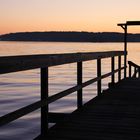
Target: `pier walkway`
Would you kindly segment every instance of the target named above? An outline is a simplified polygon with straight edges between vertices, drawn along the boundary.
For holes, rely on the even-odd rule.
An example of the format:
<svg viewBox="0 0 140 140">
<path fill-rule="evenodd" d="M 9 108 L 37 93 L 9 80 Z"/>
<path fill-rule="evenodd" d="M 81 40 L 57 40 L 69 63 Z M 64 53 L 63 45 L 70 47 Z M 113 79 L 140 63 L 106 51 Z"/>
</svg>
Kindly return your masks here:
<svg viewBox="0 0 140 140">
<path fill-rule="evenodd" d="M 72 113 L 72 114 L 65 118 L 63 122 L 59 123 L 50 129 L 48 133 L 48 138 L 47 136 L 46 140 L 136 140 L 140 139 L 140 118 L 139 120 L 140 114 L 140 79 L 136 78 L 125 78 L 127 79 L 123 80 L 117 84 L 103 92 L 102 95 L 99 96 L 93 99 L 82 107 L 82 108 Z"/>
</svg>

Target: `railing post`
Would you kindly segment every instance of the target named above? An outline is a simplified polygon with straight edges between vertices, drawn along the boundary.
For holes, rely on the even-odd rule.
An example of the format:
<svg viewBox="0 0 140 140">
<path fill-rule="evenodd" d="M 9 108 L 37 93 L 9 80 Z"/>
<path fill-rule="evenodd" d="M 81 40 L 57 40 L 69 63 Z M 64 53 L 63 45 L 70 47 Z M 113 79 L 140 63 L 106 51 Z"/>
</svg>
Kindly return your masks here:
<svg viewBox="0 0 140 140">
<path fill-rule="evenodd" d="M 124 32 L 125 30 L 124 43 L 124 53 L 125 51 L 124 60 L 124 68 L 125 66 L 124 71 L 124 78 L 126 78 L 127 74 L 127 25 L 125 25 Z"/>
<path fill-rule="evenodd" d="M 48 96 L 48 68 L 41 68 L 41 101 L 46 100 L 47 100 Z M 48 127 L 48 105 L 46 104 L 45 106 L 41 107 L 41 136 L 43 137 L 47 135 Z"/>
<path fill-rule="evenodd" d="M 138 78 L 140 78 L 140 68 L 138 68 Z"/>
<path fill-rule="evenodd" d="M 137 68 L 135 66 L 134 68 L 134 76 L 136 79 L 137 72 Z"/>
<path fill-rule="evenodd" d="M 111 59 L 111 71 L 114 72 L 115 68 L 115 58 L 113 56 Z M 112 86 L 115 82 L 115 74 L 112 74 L 111 79 L 111 84 Z"/>
<path fill-rule="evenodd" d="M 101 77 L 101 59 L 97 59 L 97 76 L 98 78 Z M 101 79 L 97 81 L 97 94 L 98 96 L 101 95 Z"/>
<path fill-rule="evenodd" d="M 131 64 L 129 64 L 129 78 L 131 78 L 131 74 L 132 68 Z"/>
<path fill-rule="evenodd" d="M 118 75 L 118 80 L 120 83 L 121 79 L 121 56 L 118 56 L 118 70 L 119 68 Z"/>
<path fill-rule="evenodd" d="M 82 83 L 82 72 L 83 74 L 82 70 L 83 72 L 82 66 L 82 62 L 77 62 L 77 85 L 81 85 Z M 82 107 L 83 103 L 82 95 L 83 89 L 81 89 L 77 91 L 77 106 L 78 108 Z"/>
</svg>

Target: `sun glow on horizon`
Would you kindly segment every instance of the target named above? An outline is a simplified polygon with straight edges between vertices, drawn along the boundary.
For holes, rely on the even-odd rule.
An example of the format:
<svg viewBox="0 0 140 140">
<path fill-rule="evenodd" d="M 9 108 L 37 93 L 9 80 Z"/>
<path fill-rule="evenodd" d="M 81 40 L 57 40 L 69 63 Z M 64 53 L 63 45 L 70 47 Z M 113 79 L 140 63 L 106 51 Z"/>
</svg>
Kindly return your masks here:
<svg viewBox="0 0 140 140">
<path fill-rule="evenodd" d="M 35 0 L 13 0 L 15 1 L 7 0 L 0 0 L 0 16 L 1 20 L 0 29 L 0 34 L 3 34 L 13 32 L 22 32 L 29 31 L 27 32 L 36 31 L 77 31 L 100 32 L 124 32 L 121 28 L 117 26 L 117 23 L 127 22 L 125 21 L 129 20 L 140 20 L 140 16 L 139 11 L 140 0 L 117 0 L 119 1 L 113 0 L 39 0 L 41 1 Z M 140 27 L 138 28 L 132 28 L 128 31 L 135 33 L 140 33 Z"/>
</svg>

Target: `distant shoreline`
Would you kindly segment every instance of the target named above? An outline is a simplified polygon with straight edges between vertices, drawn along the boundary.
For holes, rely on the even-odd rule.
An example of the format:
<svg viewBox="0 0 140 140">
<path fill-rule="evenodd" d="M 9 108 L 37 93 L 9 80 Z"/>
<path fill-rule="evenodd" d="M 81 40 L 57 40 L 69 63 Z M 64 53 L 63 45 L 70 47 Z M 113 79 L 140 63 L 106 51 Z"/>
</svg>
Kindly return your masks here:
<svg viewBox="0 0 140 140">
<path fill-rule="evenodd" d="M 93 43 L 91 42 L 103 43 L 107 43 L 112 42 L 117 43 L 117 42 L 119 43 L 124 41 L 124 35 L 123 33 L 113 32 L 78 32 L 19 32 L 17 33 L 13 33 L 2 35 L 0 35 L 0 41 L 24 41 L 31 42 L 29 41 L 38 42 L 86 42 Z M 128 42 L 140 42 L 140 34 L 128 34 Z"/>
<path fill-rule="evenodd" d="M 121 42 L 110 42 L 112 41 L 108 42 L 76 42 L 72 41 L 74 42 L 70 42 L 66 41 L 68 42 L 62 41 L 20 41 L 6 40 L 0 40 L 0 42 L 35 42 L 40 43 L 40 42 L 44 43 L 42 42 L 46 43 L 44 42 L 48 43 L 46 42 L 51 43 L 125 43 L 123 41 Z M 134 42 L 128 41 L 128 43 L 140 43 L 140 41 Z"/>
</svg>

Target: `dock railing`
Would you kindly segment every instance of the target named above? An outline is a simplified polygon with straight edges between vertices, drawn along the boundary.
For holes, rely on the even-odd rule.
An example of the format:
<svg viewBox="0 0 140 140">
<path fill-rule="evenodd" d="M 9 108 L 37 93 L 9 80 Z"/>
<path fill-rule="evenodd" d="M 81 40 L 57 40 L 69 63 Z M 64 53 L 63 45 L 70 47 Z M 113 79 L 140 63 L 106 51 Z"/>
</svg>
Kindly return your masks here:
<svg viewBox="0 0 140 140">
<path fill-rule="evenodd" d="M 140 66 L 131 61 L 128 61 L 129 67 L 129 75 L 130 79 L 131 77 L 136 78 L 140 78 Z M 133 67 L 133 71 L 132 69 Z"/>
<path fill-rule="evenodd" d="M 49 119 L 48 116 L 49 116 L 49 112 L 48 105 L 53 102 L 70 94 L 77 91 L 77 108 L 81 108 L 83 105 L 83 88 L 95 82 L 97 82 L 97 95 L 100 96 L 102 92 L 102 79 L 106 78 L 111 76 L 111 83 L 114 84 L 115 82 L 115 73 L 118 73 L 118 81 L 119 81 L 124 78 L 125 78 L 125 75 L 122 77 L 121 71 L 125 69 L 127 67 L 122 66 L 122 56 L 124 57 L 127 53 L 123 51 L 110 51 L 108 52 L 103 52 L 83 53 L 79 53 L 61 54 L 39 55 L 14 56 L 0 57 L 0 74 L 5 74 L 15 72 L 28 70 L 40 68 L 40 78 L 41 96 L 41 100 L 22 108 L 10 113 L 5 115 L 0 118 L 0 126 L 6 125 L 7 124 L 15 120 L 36 110 L 40 108 L 41 108 L 41 136 L 43 136 L 47 135 Z M 48 95 L 48 77 L 49 79 L 48 71 L 49 67 L 60 65 L 68 64 L 71 63 L 77 63 L 77 85 L 73 87 L 56 94 L 51 96 Z M 82 65 L 84 61 L 90 61 L 92 60 L 96 60 L 97 62 L 97 77 L 92 79 L 85 82 L 82 81 L 83 77 L 82 70 L 83 72 L 83 67 Z M 101 70 L 102 63 L 102 59 L 106 59 L 104 58 L 111 58 L 111 72 L 102 75 L 102 68 Z M 118 57 L 118 67 L 116 70 L 115 67 L 115 57 Z"/>
</svg>

